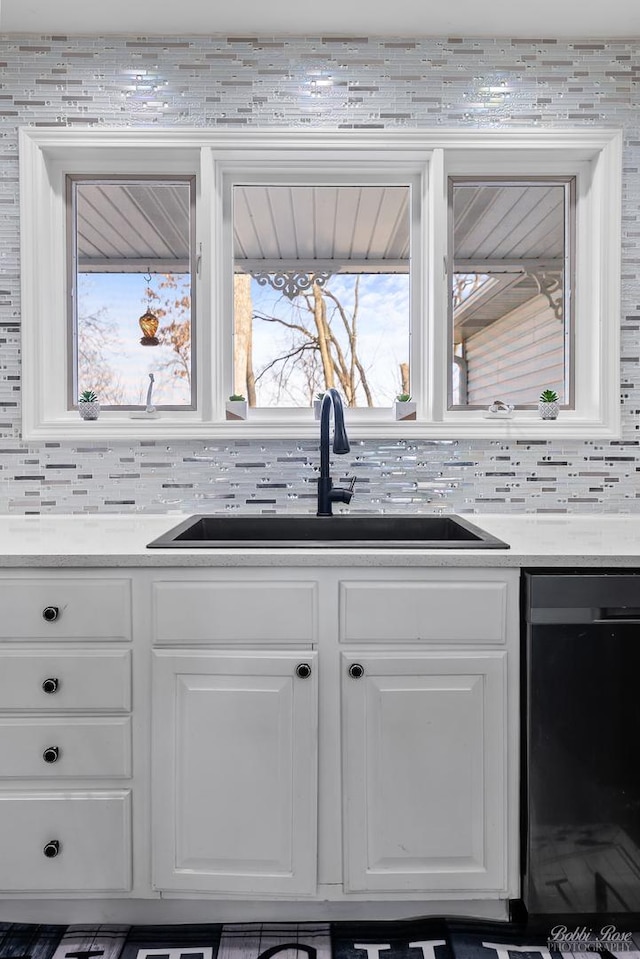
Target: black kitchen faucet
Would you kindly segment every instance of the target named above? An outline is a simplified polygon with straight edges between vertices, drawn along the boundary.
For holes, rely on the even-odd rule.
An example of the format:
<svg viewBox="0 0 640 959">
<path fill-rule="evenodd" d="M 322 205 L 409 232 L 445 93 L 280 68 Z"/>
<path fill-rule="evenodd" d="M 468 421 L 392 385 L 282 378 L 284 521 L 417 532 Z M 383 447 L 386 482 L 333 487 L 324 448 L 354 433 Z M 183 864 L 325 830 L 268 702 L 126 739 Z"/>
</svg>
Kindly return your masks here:
<svg viewBox="0 0 640 959">
<path fill-rule="evenodd" d="M 318 495 L 317 516 L 332 516 L 332 502 L 340 502 L 349 503 L 352 497 L 356 477 L 351 478 L 349 488 L 334 487 L 329 470 L 329 437 L 331 412 L 333 409 L 334 428 L 333 453 L 344 454 L 350 452 L 350 447 L 344 423 L 344 416 L 342 400 L 337 390 L 330 387 L 323 395 L 321 406 L 320 423 L 320 476 L 318 480 Z"/>
</svg>

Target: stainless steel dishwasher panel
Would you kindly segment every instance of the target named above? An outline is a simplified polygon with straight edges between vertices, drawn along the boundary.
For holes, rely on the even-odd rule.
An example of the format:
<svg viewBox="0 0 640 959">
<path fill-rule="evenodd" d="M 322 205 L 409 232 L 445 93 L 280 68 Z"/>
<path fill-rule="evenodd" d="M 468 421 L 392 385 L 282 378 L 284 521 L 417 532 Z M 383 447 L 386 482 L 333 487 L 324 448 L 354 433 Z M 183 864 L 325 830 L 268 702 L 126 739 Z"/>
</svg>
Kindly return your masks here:
<svg viewBox="0 0 640 959">
<path fill-rule="evenodd" d="M 531 914 L 604 914 L 640 912 L 640 623 L 640 574 L 578 570 L 566 573 L 526 571 L 524 575 L 523 686 L 523 901 Z"/>
</svg>

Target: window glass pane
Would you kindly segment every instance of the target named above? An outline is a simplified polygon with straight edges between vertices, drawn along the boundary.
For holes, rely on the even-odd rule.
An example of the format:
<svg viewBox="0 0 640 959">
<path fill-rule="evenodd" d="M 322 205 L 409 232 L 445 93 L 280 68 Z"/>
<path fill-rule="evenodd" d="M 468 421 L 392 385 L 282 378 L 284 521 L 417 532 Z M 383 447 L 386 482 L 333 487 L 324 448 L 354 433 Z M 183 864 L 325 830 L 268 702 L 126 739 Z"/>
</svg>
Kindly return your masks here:
<svg viewBox="0 0 640 959">
<path fill-rule="evenodd" d="M 251 407 L 311 407 L 315 396 L 329 387 L 337 388 L 351 407 L 390 407 L 396 394 L 409 391 L 410 287 L 409 262 L 409 187 L 367 186 L 235 186 L 234 191 L 234 233 L 235 255 L 234 294 L 234 391 L 247 397 Z"/>
<path fill-rule="evenodd" d="M 515 406 L 535 406 L 542 389 L 554 389 L 563 405 L 571 406 L 571 321 L 570 298 L 572 259 L 573 180 L 486 180 L 451 178 L 449 190 L 453 263 L 450 292 L 450 407 L 486 407 L 498 399 Z"/>
<path fill-rule="evenodd" d="M 69 186 L 72 255 L 71 298 L 73 363 L 73 384 L 68 401 L 71 408 L 76 403 L 79 392 L 89 388 L 97 393 L 103 407 L 144 406 L 153 373 L 153 405 L 161 407 L 191 407 L 193 394 L 192 359 L 192 182 L 187 179 L 73 179 Z"/>
</svg>

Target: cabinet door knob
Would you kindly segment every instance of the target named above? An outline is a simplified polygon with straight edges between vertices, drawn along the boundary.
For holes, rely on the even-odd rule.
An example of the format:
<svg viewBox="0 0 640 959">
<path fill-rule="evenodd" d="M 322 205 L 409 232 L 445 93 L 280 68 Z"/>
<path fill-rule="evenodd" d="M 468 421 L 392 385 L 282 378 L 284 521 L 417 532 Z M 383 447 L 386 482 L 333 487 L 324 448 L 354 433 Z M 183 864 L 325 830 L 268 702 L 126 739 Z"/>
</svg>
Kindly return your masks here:
<svg viewBox="0 0 640 959">
<path fill-rule="evenodd" d="M 55 746 L 51 746 L 46 748 L 43 752 L 42 756 L 43 760 L 47 763 L 54 763 L 58 761 L 60 753 L 59 747 Z"/>
<path fill-rule="evenodd" d="M 46 678 L 42 684 L 42 688 L 45 693 L 51 694 L 55 693 L 58 689 L 59 685 L 59 680 L 56 678 Z"/>
<path fill-rule="evenodd" d="M 60 851 L 60 842 L 57 840 L 52 840 L 47 842 L 43 849 L 44 856 L 48 858 L 54 858 L 59 855 Z"/>
<path fill-rule="evenodd" d="M 296 668 L 296 675 L 300 678 L 306 679 L 310 677 L 311 673 L 311 666 L 307 663 L 300 663 Z"/>
<path fill-rule="evenodd" d="M 348 669 L 348 673 L 352 678 L 357 679 L 361 678 L 364 674 L 364 669 L 362 665 L 358 663 L 352 663 Z"/>
<path fill-rule="evenodd" d="M 59 608 L 56 606 L 48 606 L 43 609 L 42 615 L 46 622 L 53 622 L 57 620 L 59 616 Z"/>
</svg>

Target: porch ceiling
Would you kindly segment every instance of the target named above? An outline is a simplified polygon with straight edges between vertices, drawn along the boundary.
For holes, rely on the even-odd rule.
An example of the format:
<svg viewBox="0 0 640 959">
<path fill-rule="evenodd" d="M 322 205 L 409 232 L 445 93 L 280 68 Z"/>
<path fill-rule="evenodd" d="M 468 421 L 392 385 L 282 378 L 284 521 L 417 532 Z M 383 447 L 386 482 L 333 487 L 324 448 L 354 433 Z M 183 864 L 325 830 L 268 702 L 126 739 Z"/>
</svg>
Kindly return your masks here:
<svg viewBox="0 0 640 959">
<path fill-rule="evenodd" d="M 236 187 L 234 197 L 234 247 L 236 268 L 252 272 L 308 269 L 349 272 L 408 272 L 410 260 L 409 188 L 401 186 L 323 186 L 245 185 Z M 453 197 L 455 273 L 488 273 L 496 280 L 461 304 L 455 314 L 456 340 L 463 339 L 527 301 L 540 290 L 531 274 L 564 269 L 565 232 L 563 191 L 555 185 L 485 185 L 457 183 Z M 135 182 L 83 183 L 78 211 L 77 253 L 81 272 L 189 272 L 190 227 L 189 185 L 140 180 Z"/>
</svg>

